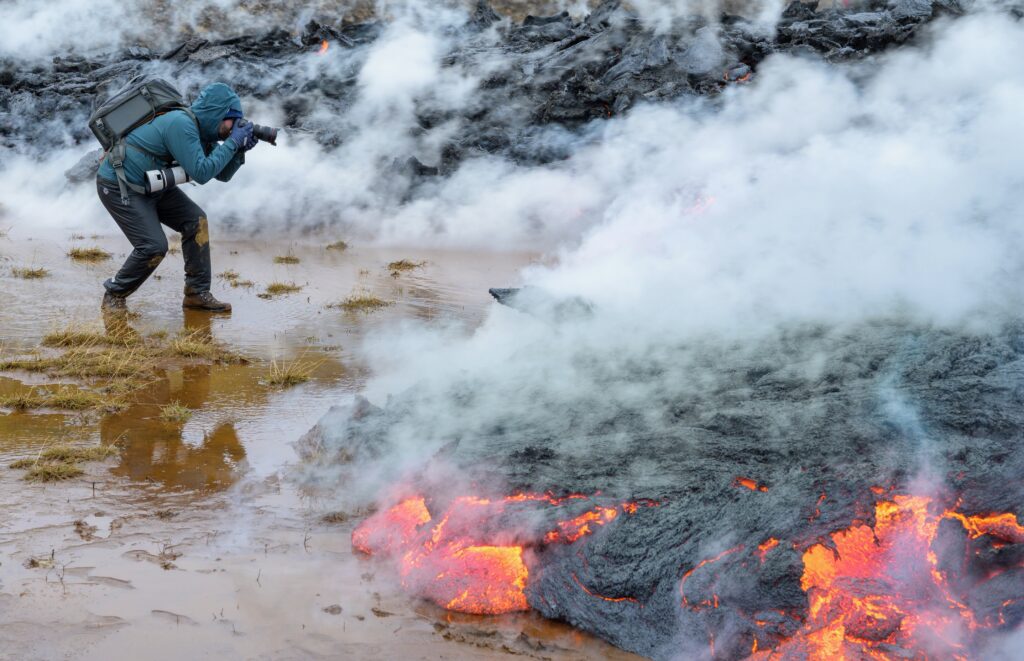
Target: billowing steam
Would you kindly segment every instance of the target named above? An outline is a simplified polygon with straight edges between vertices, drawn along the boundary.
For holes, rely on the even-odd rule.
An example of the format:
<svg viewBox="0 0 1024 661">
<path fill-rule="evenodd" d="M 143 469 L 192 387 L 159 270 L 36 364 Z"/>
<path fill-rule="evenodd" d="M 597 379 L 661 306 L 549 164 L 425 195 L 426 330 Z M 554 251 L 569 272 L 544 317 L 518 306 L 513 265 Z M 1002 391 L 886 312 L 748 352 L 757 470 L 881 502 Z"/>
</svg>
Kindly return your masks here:
<svg viewBox="0 0 1024 661">
<path fill-rule="evenodd" d="M 555 256 L 554 264 L 524 270 L 521 283 L 532 286 L 521 311 L 497 306 L 479 329 L 406 326 L 373 336 L 366 348 L 375 375 L 361 403 L 329 413 L 301 449 L 311 451 L 302 478 L 337 490 L 343 504 L 360 507 L 395 496 L 393 485 L 419 479 L 432 497 L 453 499 L 476 487 L 531 484 L 625 499 L 701 493 L 699 515 L 680 504 L 621 518 L 621 525 L 643 526 L 656 515 L 676 537 L 651 537 L 670 579 L 642 577 L 651 603 L 677 605 L 678 557 L 689 563 L 743 547 L 736 538 L 777 541 L 809 521 L 821 535 L 852 525 L 847 515 L 870 481 L 904 485 L 923 470 L 942 480 L 951 458 L 931 443 L 946 443 L 969 464 L 975 436 L 1005 441 L 1015 420 L 975 410 L 1012 401 L 1020 330 L 1003 331 L 1021 304 L 1024 131 L 1019 130 L 1024 82 L 1024 27 L 1009 15 L 983 12 L 936 23 L 911 46 L 841 67 L 810 56 L 774 55 L 760 63 L 751 82 L 730 85 L 715 99 L 636 100 L 628 110 L 569 129 L 551 123 L 518 134 L 520 159 L 472 149 L 446 170 L 445 144 L 479 108 L 491 76 L 506 66 L 492 28 L 472 33 L 479 57 L 448 58 L 471 16 L 457 9 L 410 2 L 389 4 L 381 34 L 359 47 L 321 49 L 318 37 L 300 61 L 308 79 L 326 78 L 356 90 L 341 113 L 317 112 L 277 148 L 257 147 L 234 183 L 194 191 L 211 218 L 239 232 L 272 234 L 331 225 L 365 241 L 495 250 L 530 247 Z M 65 187 L 60 173 L 81 154 L 75 132 L 42 113 L 15 120 L 42 123 L 56 147 L 43 157 L 23 144 L 5 147 L 0 183 L 9 219 L 95 226 L 108 221 L 87 186 Z M 52 49 L 97 47 L 66 29 L 33 46 L 26 4 L 0 9 L 4 48 L 39 57 Z M 209 77 L 243 76 L 254 90 L 290 89 L 292 68 L 237 70 L 215 63 L 180 75 L 182 86 L 194 91 Z M 678 631 L 640 642 L 621 632 L 615 642 L 666 658 L 666 637 L 679 649 L 705 648 L 699 610 L 684 612 Z M 227 3 L 187 4 L 171 20 L 198 30 L 211 12 L 225 12 L 224 32 L 250 29 L 254 16 Z M 643 0 L 639 21 L 659 36 L 674 35 L 679 3 Z M 261 124 L 285 123 L 294 99 L 267 93 L 245 103 Z M 739 497 L 771 505 L 774 518 L 726 514 Z M 750 19 L 752 29 L 770 32 L 783 7 L 766 1 Z M 771 545 L 792 574 L 799 539 Z M 636 617 L 663 624 L 679 613 L 652 607 Z M 606 610 L 578 623 L 596 631 L 620 611 Z M 316 125 L 342 127 L 340 144 L 326 144 Z M 506 113 L 520 129 L 531 121 L 513 103 Z M 410 175 L 409 158 L 434 172 L 427 180 Z M 154 59 L 150 71 L 171 76 L 175 64 Z M 819 454 L 835 473 L 814 475 Z M 740 476 L 771 489 L 736 488 Z M 754 557 L 751 545 L 722 563 Z M 817 494 L 827 477 L 841 492 Z M 712 29 L 694 37 L 717 46 Z M 1011 462 L 994 471 L 1009 480 Z M 707 459 L 694 476 L 692 457 Z M 951 373 L 965 380 L 935 385 Z M 545 149 L 561 158 L 530 158 Z"/>
</svg>

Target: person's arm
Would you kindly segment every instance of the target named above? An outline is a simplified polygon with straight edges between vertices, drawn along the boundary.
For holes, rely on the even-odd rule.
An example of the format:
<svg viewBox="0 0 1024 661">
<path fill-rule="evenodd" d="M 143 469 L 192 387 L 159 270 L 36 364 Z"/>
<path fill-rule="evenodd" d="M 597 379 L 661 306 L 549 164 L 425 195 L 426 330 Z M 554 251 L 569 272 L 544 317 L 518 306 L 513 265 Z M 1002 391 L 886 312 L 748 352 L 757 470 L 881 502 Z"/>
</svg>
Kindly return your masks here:
<svg viewBox="0 0 1024 661">
<path fill-rule="evenodd" d="M 236 156 L 241 156 L 242 152 L 233 139 L 228 139 L 207 153 L 201 140 L 198 128 L 193 120 L 186 113 L 173 113 L 177 116 L 164 133 L 164 141 L 171 155 L 194 181 L 200 184 L 204 184 L 221 173 Z"/>
<path fill-rule="evenodd" d="M 230 181 L 233 176 L 245 162 L 245 155 L 244 151 L 237 151 L 234 156 L 215 177 L 219 181 L 226 182 Z M 208 144 L 207 148 L 212 151 L 213 145 Z"/>
</svg>

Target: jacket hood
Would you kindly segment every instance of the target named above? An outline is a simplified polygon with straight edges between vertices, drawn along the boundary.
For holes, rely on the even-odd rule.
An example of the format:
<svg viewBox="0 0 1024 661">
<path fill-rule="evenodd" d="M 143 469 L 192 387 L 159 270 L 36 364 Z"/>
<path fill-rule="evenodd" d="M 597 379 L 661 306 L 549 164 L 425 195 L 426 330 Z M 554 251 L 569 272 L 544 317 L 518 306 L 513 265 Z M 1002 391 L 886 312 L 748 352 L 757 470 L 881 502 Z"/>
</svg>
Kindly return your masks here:
<svg viewBox="0 0 1024 661">
<path fill-rule="evenodd" d="M 218 126 L 231 109 L 242 113 L 242 106 L 239 96 L 227 85 L 223 83 L 213 83 L 203 89 L 196 100 L 192 103 L 191 108 L 196 117 L 199 126 L 201 139 L 205 142 L 214 142 L 219 140 L 218 133 Z"/>
</svg>

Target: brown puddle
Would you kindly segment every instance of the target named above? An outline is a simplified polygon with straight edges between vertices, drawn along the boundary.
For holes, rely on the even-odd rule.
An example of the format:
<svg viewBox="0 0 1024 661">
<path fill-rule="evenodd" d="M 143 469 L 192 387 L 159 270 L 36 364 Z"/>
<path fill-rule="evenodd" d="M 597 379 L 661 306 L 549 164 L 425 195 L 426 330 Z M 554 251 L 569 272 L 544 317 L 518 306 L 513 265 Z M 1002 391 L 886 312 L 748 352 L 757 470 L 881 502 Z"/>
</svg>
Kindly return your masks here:
<svg viewBox="0 0 1024 661">
<path fill-rule="evenodd" d="M 531 658 L 634 658 L 574 629 L 530 614 L 495 617 L 459 616 L 410 599 L 375 570 L 373 562 L 352 553 L 349 536 L 356 521 L 324 521 L 331 504 L 301 496 L 281 475 L 297 459 L 291 444 L 332 406 L 357 392 L 368 376 L 358 350 L 363 336 L 405 319 L 461 322 L 471 330 L 491 303 L 486 288 L 515 284 L 517 270 L 530 261 L 531 255 L 440 253 L 394 249 L 327 250 L 321 245 L 219 241 L 213 236 L 215 273 L 231 269 L 254 286 L 230 287 L 230 280 L 216 279 L 213 292 L 235 305 L 232 316 L 184 314 L 180 308 L 182 256 L 172 253 L 129 305 L 139 316 L 130 323 L 142 334 L 188 330 L 206 334 L 252 360 L 241 366 L 178 360 L 119 413 L 48 411 L 0 414 L 0 658 L 268 658 L 459 659 L 521 655 Z M 0 341 L 8 352 L 37 347 L 43 335 L 72 321 L 97 321 L 102 280 L 116 269 L 128 247 L 120 235 L 84 241 L 28 239 L 15 231 L 11 239 L 0 239 L 0 276 L 8 303 L 0 313 Z M 104 462 L 83 464 L 85 475 L 60 483 L 28 483 L 8 464 L 59 443 L 117 445 L 117 455 Z M 272 360 L 314 366 L 307 382 L 286 389 L 267 385 Z M 325 307 L 357 292 L 367 292 L 394 304 L 368 314 Z M 56 382 L 32 373 L 0 373 L 0 397 Z M 64 256 L 69 246 L 94 243 L 116 254 L 111 262 L 89 265 L 73 263 Z M 19 280 L 10 275 L 10 266 L 46 265 L 52 276 L 39 280 Z M 257 297 L 272 280 L 300 285 L 300 292 L 267 299 Z M 187 420 L 162 420 L 160 408 L 172 402 L 191 410 Z M 385 265 L 406 257 L 425 266 L 393 276 Z M 287 253 L 299 257 L 299 264 L 275 265 L 273 257 Z"/>
</svg>

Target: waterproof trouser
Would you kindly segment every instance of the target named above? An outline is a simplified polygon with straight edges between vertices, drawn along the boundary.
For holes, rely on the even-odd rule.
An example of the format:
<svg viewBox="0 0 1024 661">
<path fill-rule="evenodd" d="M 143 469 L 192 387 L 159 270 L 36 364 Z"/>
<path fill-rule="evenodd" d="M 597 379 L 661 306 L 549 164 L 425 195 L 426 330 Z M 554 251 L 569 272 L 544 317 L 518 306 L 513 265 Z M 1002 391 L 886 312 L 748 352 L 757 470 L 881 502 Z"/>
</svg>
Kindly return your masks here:
<svg viewBox="0 0 1024 661">
<path fill-rule="evenodd" d="M 181 234 L 181 243 L 185 266 L 185 294 L 194 294 L 210 290 L 212 275 L 207 218 L 204 211 L 178 187 L 150 195 L 128 192 L 128 204 L 123 204 L 117 184 L 97 178 L 97 187 L 100 200 L 134 248 L 116 275 L 104 283 L 106 290 L 113 295 L 125 297 L 136 291 L 155 270 L 167 253 L 168 243 L 161 223 Z"/>
</svg>

